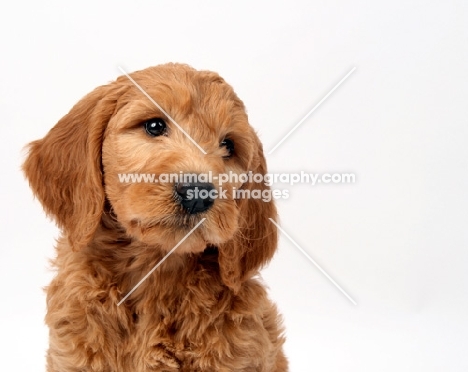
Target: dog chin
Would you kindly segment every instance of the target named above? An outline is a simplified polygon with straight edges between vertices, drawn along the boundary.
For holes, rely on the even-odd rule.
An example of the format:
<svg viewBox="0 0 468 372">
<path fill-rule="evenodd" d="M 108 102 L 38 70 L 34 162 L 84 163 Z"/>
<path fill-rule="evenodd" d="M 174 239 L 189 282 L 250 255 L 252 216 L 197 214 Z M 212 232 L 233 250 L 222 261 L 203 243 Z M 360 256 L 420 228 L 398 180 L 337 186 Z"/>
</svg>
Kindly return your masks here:
<svg viewBox="0 0 468 372">
<path fill-rule="evenodd" d="M 203 238 L 199 237 L 195 237 L 191 239 L 189 237 L 178 246 L 174 253 L 182 255 L 183 254 L 195 253 L 200 253 L 204 251 L 208 245 L 208 244 Z M 171 248 L 166 245 L 161 248 L 165 251 L 169 251 L 179 243 L 175 243 Z"/>
<path fill-rule="evenodd" d="M 208 246 L 215 246 L 220 244 L 232 237 L 232 233 L 224 232 L 212 232 L 201 226 L 190 234 L 186 236 L 196 224 L 191 224 L 182 229 L 180 225 L 170 227 L 166 224 L 158 224 L 147 226 L 133 223 L 126 226 L 127 234 L 135 240 L 140 242 L 148 246 L 158 248 L 167 253 L 177 246 L 174 254 L 202 253 Z"/>
<path fill-rule="evenodd" d="M 206 213 L 202 215 L 176 215 L 160 217 L 143 217 L 134 214 L 123 219 L 122 225 L 126 231 L 127 235 L 147 246 L 158 248 L 165 252 L 170 252 L 176 245 L 177 247 L 174 253 L 184 254 L 189 253 L 199 253 L 204 251 L 207 246 L 217 246 L 226 242 L 232 239 L 238 229 L 238 225 L 235 219 L 224 220 L 222 215 Z M 205 216 L 204 222 L 191 232 L 202 220 Z"/>
</svg>

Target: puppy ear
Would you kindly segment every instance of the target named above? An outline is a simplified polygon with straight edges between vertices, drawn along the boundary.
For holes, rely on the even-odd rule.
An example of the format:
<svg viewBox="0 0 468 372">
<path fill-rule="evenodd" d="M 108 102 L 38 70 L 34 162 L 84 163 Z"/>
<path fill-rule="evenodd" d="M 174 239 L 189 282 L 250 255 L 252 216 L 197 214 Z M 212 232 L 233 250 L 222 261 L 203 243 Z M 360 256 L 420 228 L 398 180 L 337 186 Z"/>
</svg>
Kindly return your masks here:
<svg viewBox="0 0 468 372">
<path fill-rule="evenodd" d="M 112 97 L 110 93 L 113 89 L 113 84 L 99 87 L 79 101 L 49 132 L 43 139 L 32 142 L 28 146 L 28 156 L 22 167 L 33 191 L 42 204 L 47 214 L 53 218 L 61 229 L 67 234 L 71 246 L 75 251 L 86 245 L 92 237 L 99 223 L 105 199 L 102 180 L 101 161 L 101 150 L 103 135 L 106 125 L 115 110 L 116 96 Z"/>
<path fill-rule="evenodd" d="M 252 276 L 273 257 L 277 247 L 278 235 L 276 227 L 270 220 L 270 218 L 276 221 L 277 215 L 276 209 L 273 198 L 269 201 L 263 201 L 261 196 L 265 190 L 270 191 L 270 188 L 263 183 L 253 183 L 244 184 L 244 189 L 250 190 L 250 198 L 241 199 L 237 199 L 240 210 L 239 229 L 234 238 L 219 247 L 219 258 L 220 272 L 223 282 L 235 292 L 239 290 L 242 282 L 246 280 Z M 266 174 L 266 163 L 260 141 L 257 139 L 258 151 L 253 160 L 256 165 L 252 171 L 254 174 L 258 173 L 264 175 Z M 251 198 L 254 194 L 257 198 Z"/>
</svg>

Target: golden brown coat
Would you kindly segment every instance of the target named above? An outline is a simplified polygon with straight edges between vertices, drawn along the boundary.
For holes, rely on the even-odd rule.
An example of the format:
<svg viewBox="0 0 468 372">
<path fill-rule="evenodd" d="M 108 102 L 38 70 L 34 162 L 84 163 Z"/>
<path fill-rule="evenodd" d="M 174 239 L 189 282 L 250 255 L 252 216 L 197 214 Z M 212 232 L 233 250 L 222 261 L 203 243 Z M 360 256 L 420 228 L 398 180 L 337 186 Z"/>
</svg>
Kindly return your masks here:
<svg viewBox="0 0 468 372">
<path fill-rule="evenodd" d="M 282 351 L 283 338 L 280 318 L 259 280 L 254 277 L 260 268 L 272 258 L 277 246 L 277 230 L 268 218 L 277 219 L 274 204 L 257 199 L 234 199 L 231 190 L 227 199 L 217 199 L 211 209 L 200 215 L 185 215 L 174 197 L 174 185 L 165 183 L 121 183 L 117 174 L 130 173 L 219 173 L 251 171 L 264 174 L 266 167 L 261 145 L 247 118 L 243 104 L 225 81 L 213 72 L 195 70 L 185 65 L 166 64 L 130 74 L 206 152 L 206 156 L 179 130 L 167 120 L 169 134 L 154 138 L 147 135 L 140 123 L 154 117 L 166 116 L 124 76 L 107 85 L 99 87 L 78 102 L 43 139 L 31 143 L 23 169 L 35 194 L 62 231 L 54 263 L 57 273 L 47 290 L 47 324 L 50 330 L 50 345 L 47 357 L 47 371 L 52 372 L 107 372 L 188 371 L 219 372 L 238 371 L 287 372 L 287 363 Z M 200 220 L 201 216 L 207 219 L 121 306 L 116 305 Z M 220 142 L 228 137 L 235 142 L 235 156 L 226 160 Z M 268 188 L 262 184 L 244 184 L 233 182 L 222 187 Z"/>
</svg>

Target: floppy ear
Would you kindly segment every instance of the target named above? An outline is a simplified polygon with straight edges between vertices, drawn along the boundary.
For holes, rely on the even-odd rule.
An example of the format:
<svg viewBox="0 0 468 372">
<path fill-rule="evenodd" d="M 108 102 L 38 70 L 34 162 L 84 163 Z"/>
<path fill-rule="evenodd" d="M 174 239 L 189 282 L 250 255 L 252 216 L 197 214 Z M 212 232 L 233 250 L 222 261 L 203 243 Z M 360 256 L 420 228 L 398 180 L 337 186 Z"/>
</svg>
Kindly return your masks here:
<svg viewBox="0 0 468 372">
<path fill-rule="evenodd" d="M 242 282 L 254 275 L 261 267 L 270 261 L 276 251 L 278 236 L 276 226 L 268 219 L 271 218 L 276 221 L 277 215 L 276 209 L 273 198 L 268 202 L 255 198 L 237 199 L 240 210 L 239 229 L 233 239 L 219 246 L 219 260 L 220 272 L 223 282 L 235 292 L 239 290 Z M 256 165 L 252 171 L 254 174 L 258 173 L 264 175 L 266 174 L 266 164 L 261 143 L 257 140 L 258 151 L 253 160 Z M 261 194 L 265 190 L 271 189 L 263 183 L 253 183 L 244 184 L 244 188 L 251 191 L 258 190 Z"/>
<path fill-rule="evenodd" d="M 109 94 L 114 88 L 113 84 L 99 87 L 79 101 L 49 132 L 43 139 L 32 142 L 28 146 L 28 156 L 23 165 L 23 170 L 34 193 L 42 204 L 46 213 L 54 219 L 58 225 L 67 235 L 72 248 L 77 250 L 87 244 L 92 237 L 100 221 L 105 199 L 102 180 L 101 161 L 101 150 L 103 134 L 108 121 L 114 112 L 117 96 Z"/>
</svg>

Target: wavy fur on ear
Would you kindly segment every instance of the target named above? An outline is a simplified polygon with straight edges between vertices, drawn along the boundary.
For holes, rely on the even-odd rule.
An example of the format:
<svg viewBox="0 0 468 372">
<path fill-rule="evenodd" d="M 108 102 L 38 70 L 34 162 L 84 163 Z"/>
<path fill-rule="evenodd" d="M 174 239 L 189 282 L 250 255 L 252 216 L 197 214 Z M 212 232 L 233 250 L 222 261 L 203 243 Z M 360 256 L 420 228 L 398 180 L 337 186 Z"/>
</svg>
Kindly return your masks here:
<svg viewBox="0 0 468 372">
<path fill-rule="evenodd" d="M 240 211 L 239 229 L 233 239 L 220 246 L 219 251 L 219 259 L 220 271 L 223 282 L 235 292 L 239 290 L 242 282 L 254 275 L 261 267 L 270 261 L 276 251 L 278 238 L 277 229 L 269 219 L 270 218 L 276 221 L 277 215 L 276 208 L 273 200 L 266 202 L 261 199 L 250 198 L 239 199 L 238 204 Z M 252 171 L 255 174 L 260 174 L 265 175 L 267 171 L 266 164 L 261 143 L 257 137 L 256 144 L 258 150 L 252 161 L 254 165 Z M 250 191 L 257 190 L 261 193 L 265 190 L 271 189 L 263 183 L 248 183 L 242 188 Z"/>
<path fill-rule="evenodd" d="M 102 181 L 101 156 L 102 138 L 107 124 L 114 111 L 117 100 L 122 92 L 116 88 L 114 83 L 96 88 L 75 105 L 49 132 L 43 139 L 32 142 L 28 145 L 29 154 L 23 165 L 23 170 L 34 193 L 42 204 L 46 213 L 54 219 L 60 228 L 68 233 L 68 241 L 74 250 L 78 250 L 90 241 L 100 221 L 105 199 Z"/>
</svg>

